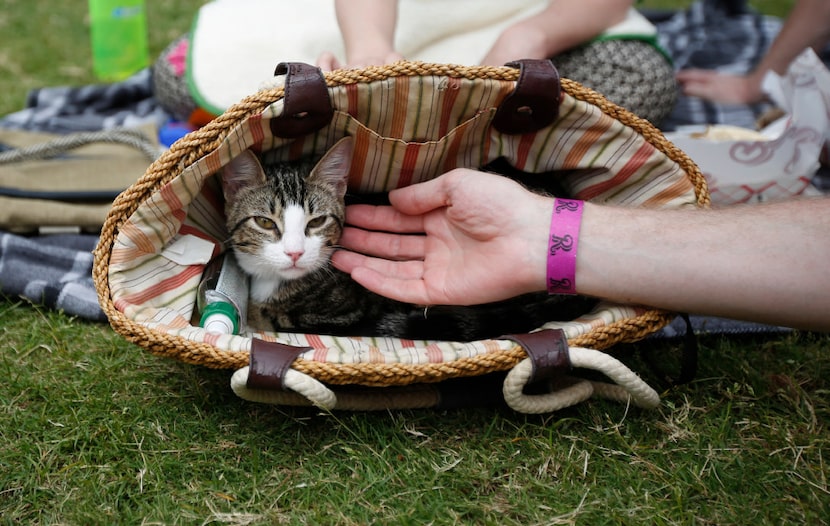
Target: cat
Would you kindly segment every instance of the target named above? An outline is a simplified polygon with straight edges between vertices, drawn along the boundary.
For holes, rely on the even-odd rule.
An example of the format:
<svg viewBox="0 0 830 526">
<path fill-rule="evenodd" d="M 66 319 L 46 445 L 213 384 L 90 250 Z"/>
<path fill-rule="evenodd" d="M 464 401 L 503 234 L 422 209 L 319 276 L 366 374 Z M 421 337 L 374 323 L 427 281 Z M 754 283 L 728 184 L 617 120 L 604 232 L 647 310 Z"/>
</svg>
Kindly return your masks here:
<svg viewBox="0 0 830 526">
<path fill-rule="evenodd" d="M 344 227 L 347 183 L 352 151 L 352 139 L 346 138 L 337 143 L 318 161 L 311 159 L 264 163 L 248 149 L 224 167 L 222 176 L 229 244 L 240 266 L 252 278 L 247 325 L 254 330 L 281 331 L 358 336 L 386 336 L 409 339 L 471 341 L 531 331 L 548 321 L 573 319 L 591 308 L 593 301 L 581 296 L 551 296 L 543 292 L 494 303 L 475 306 L 420 306 L 394 301 L 371 292 L 331 265 L 330 260 Z"/>
</svg>

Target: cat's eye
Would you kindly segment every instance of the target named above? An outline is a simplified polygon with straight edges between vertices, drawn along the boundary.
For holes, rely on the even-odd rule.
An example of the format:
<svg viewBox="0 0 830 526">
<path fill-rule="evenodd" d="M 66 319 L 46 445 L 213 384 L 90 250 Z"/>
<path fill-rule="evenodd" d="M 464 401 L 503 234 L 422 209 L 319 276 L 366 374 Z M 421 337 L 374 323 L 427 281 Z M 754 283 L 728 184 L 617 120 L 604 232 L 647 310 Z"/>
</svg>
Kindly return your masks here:
<svg viewBox="0 0 830 526">
<path fill-rule="evenodd" d="M 277 225 L 273 220 L 269 218 L 260 216 L 253 217 L 255 223 L 261 228 L 268 230 L 277 230 Z"/>
<path fill-rule="evenodd" d="M 327 217 L 325 216 L 319 216 L 312 219 L 308 221 L 306 225 L 308 229 L 312 229 L 321 227 L 325 224 Z"/>
</svg>

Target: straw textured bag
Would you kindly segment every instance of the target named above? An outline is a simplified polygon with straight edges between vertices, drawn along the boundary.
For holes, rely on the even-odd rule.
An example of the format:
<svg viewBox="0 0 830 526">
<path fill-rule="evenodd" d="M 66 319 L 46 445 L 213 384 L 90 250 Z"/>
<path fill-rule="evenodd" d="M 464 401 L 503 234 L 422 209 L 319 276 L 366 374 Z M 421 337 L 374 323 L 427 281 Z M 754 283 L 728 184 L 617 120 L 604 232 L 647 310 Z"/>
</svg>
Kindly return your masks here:
<svg viewBox="0 0 830 526">
<path fill-rule="evenodd" d="M 704 179 L 694 163 L 648 123 L 575 82 L 560 78 L 550 61 L 522 61 L 502 68 L 402 62 L 387 66 L 325 73 L 305 64 L 279 64 L 274 85 L 247 98 L 204 127 L 178 141 L 148 169 L 145 175 L 115 201 L 95 252 L 94 278 L 103 310 L 118 333 L 152 353 L 211 368 L 234 369 L 230 387 L 244 399 L 287 405 L 314 405 L 329 409 L 369 409 L 444 406 L 464 403 L 472 381 L 481 380 L 471 398 L 490 397 L 479 389 L 495 377 L 507 405 L 521 412 L 550 412 L 598 395 L 653 408 L 660 402 L 656 392 L 606 350 L 619 343 L 637 341 L 672 321 L 674 314 L 644 307 L 603 302 L 579 319 L 546 324 L 540 331 L 508 338 L 464 343 L 286 333 L 223 335 L 208 333 L 193 322 L 197 288 L 207 261 L 224 250 L 225 231 L 222 196 L 217 171 L 247 148 L 270 152 L 281 160 L 320 154 L 347 134 L 356 141 L 349 185 L 351 193 L 376 193 L 426 180 L 456 167 L 479 168 L 500 157 L 518 170 L 555 177 L 570 197 L 619 206 L 662 208 L 708 207 L 709 198 Z M 608 381 L 583 380 L 579 370 L 598 369 Z M 526 385 L 543 386 L 527 394 Z"/>
</svg>

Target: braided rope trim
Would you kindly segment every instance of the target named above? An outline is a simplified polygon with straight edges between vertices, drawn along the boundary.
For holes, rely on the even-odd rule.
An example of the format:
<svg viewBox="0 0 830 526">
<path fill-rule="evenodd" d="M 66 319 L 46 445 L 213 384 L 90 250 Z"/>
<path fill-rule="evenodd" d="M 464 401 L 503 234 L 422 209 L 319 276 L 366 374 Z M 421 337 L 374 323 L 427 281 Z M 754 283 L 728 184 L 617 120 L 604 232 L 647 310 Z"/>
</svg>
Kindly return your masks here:
<svg viewBox="0 0 830 526">
<path fill-rule="evenodd" d="M 124 128 L 116 128 L 110 130 L 90 132 L 78 132 L 59 137 L 49 141 L 31 146 L 18 148 L 0 153 L 0 164 L 5 164 L 31 160 L 49 159 L 69 151 L 89 144 L 100 143 L 122 144 L 134 148 L 146 156 L 150 161 L 154 161 L 165 151 L 149 137 L 139 130 Z"/>
<path fill-rule="evenodd" d="M 227 351 L 148 328 L 128 318 L 114 307 L 109 288 L 108 269 L 111 252 L 118 231 L 144 200 L 181 173 L 185 168 L 218 147 L 232 129 L 284 97 L 283 87 L 263 90 L 245 98 L 208 124 L 182 138 L 150 165 L 143 177 L 117 197 L 102 228 L 97 247 L 94 251 L 93 278 L 100 304 L 114 330 L 130 341 L 159 356 L 173 358 L 185 363 L 220 369 L 239 369 L 249 364 L 249 352 Z M 436 382 L 456 377 L 471 376 L 510 369 L 527 355 L 519 345 L 496 355 L 481 355 L 440 364 L 333 364 L 297 359 L 291 367 L 322 382 L 343 385 L 389 386 Z M 636 131 L 656 148 L 684 169 L 693 185 L 698 205 L 708 208 L 710 200 L 705 178 L 695 163 L 649 122 L 607 100 L 604 96 L 569 79 L 561 79 L 562 89 L 572 97 L 598 107 L 601 111 Z M 387 66 L 374 66 L 357 70 L 338 70 L 324 74 L 328 87 L 385 80 L 391 77 L 437 75 L 469 79 L 518 80 L 519 71 L 513 68 L 480 66 L 464 66 L 401 61 Z M 635 318 L 614 323 L 568 341 L 570 345 L 603 350 L 618 343 L 637 341 L 668 324 L 675 315 L 653 308 Z"/>
</svg>

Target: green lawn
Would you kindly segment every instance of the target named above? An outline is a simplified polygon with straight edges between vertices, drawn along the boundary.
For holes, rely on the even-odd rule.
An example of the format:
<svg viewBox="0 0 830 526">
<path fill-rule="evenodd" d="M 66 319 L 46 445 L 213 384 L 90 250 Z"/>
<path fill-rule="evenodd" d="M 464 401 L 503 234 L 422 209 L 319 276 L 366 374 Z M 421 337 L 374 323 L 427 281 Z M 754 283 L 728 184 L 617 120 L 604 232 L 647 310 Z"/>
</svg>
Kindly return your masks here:
<svg viewBox="0 0 830 526">
<path fill-rule="evenodd" d="M 660 409 L 644 412 L 606 401 L 592 401 L 552 415 L 526 416 L 499 409 L 435 410 L 324 414 L 312 409 L 279 408 L 245 402 L 231 394 L 228 371 L 213 371 L 156 357 L 124 341 L 106 325 L 89 323 L 6 297 L 0 305 L 0 524 L 497 524 L 820 524 L 830 516 L 830 431 L 830 336 L 800 333 L 774 337 L 701 339 L 701 369 L 694 383 L 665 391 Z M 37 86 L 92 83 L 84 0 L 0 0 L 0 115 L 22 108 L 26 91 Z M 199 1 L 149 2 L 153 54 L 186 29 Z M 674 343 L 651 344 L 653 353 L 677 354 Z M 784 14 L 789 3 L 766 4 L 765 11 Z"/>
</svg>

